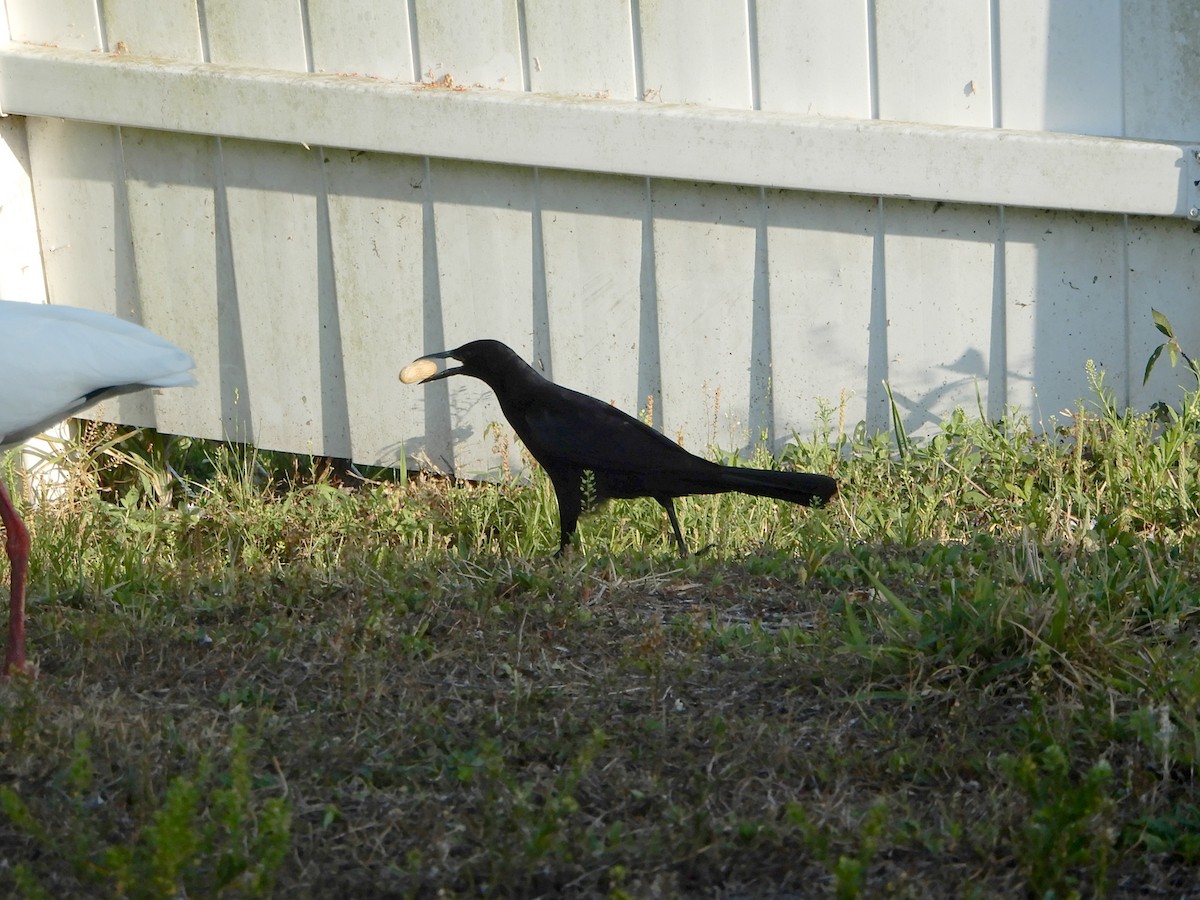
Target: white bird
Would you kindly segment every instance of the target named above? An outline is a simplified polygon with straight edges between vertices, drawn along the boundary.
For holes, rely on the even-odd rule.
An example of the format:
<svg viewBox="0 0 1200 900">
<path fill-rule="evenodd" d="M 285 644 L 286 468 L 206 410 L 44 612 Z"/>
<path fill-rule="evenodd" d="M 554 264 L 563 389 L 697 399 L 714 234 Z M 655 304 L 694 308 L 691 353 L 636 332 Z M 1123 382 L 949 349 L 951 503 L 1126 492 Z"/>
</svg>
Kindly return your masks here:
<svg viewBox="0 0 1200 900">
<path fill-rule="evenodd" d="M 153 387 L 169 387 L 195 384 L 192 358 L 184 351 L 140 326 L 103 313 L 78 308 L 0 300 L 0 447 L 21 442 L 105 398 Z M 12 673 L 28 673 L 25 651 L 25 589 L 30 537 L 0 479 L 0 518 L 6 530 L 6 547 L 11 569 L 9 630 L 1 681 Z"/>
</svg>

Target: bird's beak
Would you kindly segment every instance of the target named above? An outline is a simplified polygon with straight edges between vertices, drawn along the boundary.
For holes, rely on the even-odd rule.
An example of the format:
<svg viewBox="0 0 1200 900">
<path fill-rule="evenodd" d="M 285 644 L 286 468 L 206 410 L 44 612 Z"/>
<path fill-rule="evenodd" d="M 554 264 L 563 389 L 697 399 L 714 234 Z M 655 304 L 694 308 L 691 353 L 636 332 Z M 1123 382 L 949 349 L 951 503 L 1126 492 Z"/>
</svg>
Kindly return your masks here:
<svg viewBox="0 0 1200 900">
<path fill-rule="evenodd" d="M 421 383 L 428 383 L 445 378 L 461 371 L 463 366 L 444 368 L 443 370 L 423 379 Z M 442 352 L 430 354 L 422 358 L 426 360 L 443 359 L 456 359 L 453 355 L 453 351 L 442 351 Z"/>
<path fill-rule="evenodd" d="M 462 366 L 437 371 L 437 364 L 433 360 L 453 358 L 453 351 L 443 351 L 435 353 L 428 354 L 414 361 L 403 369 L 400 374 L 400 380 L 407 384 L 419 383 L 423 384 L 442 379 L 462 371 Z"/>
</svg>

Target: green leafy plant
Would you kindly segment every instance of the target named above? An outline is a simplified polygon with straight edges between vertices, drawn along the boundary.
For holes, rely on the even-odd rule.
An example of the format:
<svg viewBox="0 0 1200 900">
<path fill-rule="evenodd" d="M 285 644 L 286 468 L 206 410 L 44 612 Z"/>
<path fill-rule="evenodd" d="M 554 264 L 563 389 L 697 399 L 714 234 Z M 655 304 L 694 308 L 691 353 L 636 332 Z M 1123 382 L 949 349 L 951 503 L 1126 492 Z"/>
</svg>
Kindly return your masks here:
<svg viewBox="0 0 1200 900">
<path fill-rule="evenodd" d="M 1200 385 L 1200 365 L 1184 351 L 1168 318 L 1159 310 L 1152 308 L 1152 316 L 1156 329 L 1166 337 L 1165 341 L 1154 349 L 1147 362 L 1145 369 L 1143 383 L 1147 383 L 1154 366 L 1165 349 L 1173 368 L 1181 357 Z"/>
<path fill-rule="evenodd" d="M 162 898 L 216 894 L 233 890 L 246 897 L 269 896 L 290 845 L 290 805 L 285 798 L 274 797 L 259 801 L 253 788 L 249 743 L 244 729 L 236 727 L 231 739 L 229 769 L 217 773 L 207 757 L 202 760 L 195 776 L 177 775 L 168 782 L 161 804 L 150 813 L 148 823 L 126 840 L 111 841 L 97 813 L 103 806 L 92 791 L 95 776 L 87 737 L 77 738 L 73 758 L 63 778 L 71 802 L 57 813 L 61 817 L 53 823 L 43 820 L 12 786 L 0 786 L 0 812 L 13 828 L 40 847 L 43 858 L 38 866 L 25 864 L 18 875 L 27 892 L 41 889 L 38 870 L 58 859 L 67 864 L 82 884 L 102 887 L 117 897 Z"/>
<path fill-rule="evenodd" d="M 1091 896 L 1103 895 L 1115 837 L 1110 825 L 1114 805 L 1110 790 L 1113 774 L 1112 766 L 1102 758 L 1078 778 L 1073 777 L 1066 752 L 1058 744 L 1051 744 L 1038 752 L 1002 758 L 1001 768 L 1028 803 L 1028 811 L 1016 834 L 1017 846 L 1031 892 L 1034 896 L 1061 898 L 1082 896 L 1083 871 L 1091 870 Z"/>
</svg>

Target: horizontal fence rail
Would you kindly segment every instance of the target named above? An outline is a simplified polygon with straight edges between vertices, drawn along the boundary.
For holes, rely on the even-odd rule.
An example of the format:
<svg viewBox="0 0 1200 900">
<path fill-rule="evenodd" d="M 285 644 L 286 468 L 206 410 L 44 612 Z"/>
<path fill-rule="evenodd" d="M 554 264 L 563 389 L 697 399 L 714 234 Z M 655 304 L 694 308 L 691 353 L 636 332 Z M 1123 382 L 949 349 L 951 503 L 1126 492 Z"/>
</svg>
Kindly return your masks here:
<svg viewBox="0 0 1200 900">
<path fill-rule="evenodd" d="M 1200 218 L 1200 147 L 1185 144 L 1055 133 L 827 118 L 760 111 L 516 92 L 457 85 L 417 84 L 345 75 L 316 74 L 175 61 L 11 43 L 0 49 L 0 113 L 43 116 L 206 135 L 542 167 L 848 194 L 1083 211 Z"/>
</svg>

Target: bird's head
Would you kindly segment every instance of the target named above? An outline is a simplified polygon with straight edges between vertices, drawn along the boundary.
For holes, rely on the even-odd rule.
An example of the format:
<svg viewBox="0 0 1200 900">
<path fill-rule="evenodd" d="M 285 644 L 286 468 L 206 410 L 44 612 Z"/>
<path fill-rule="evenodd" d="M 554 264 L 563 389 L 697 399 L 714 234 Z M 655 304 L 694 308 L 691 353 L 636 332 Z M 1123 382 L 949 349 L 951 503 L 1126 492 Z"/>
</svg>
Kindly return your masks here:
<svg viewBox="0 0 1200 900">
<path fill-rule="evenodd" d="M 401 371 L 400 380 L 406 383 L 428 383 L 455 375 L 470 375 L 493 385 L 514 371 L 528 368 L 524 361 L 505 344 L 494 340 L 478 340 L 463 345 L 455 349 L 428 354 L 416 360 Z M 461 365 L 438 370 L 438 365 L 434 360 L 453 359 L 459 361 Z"/>
</svg>

